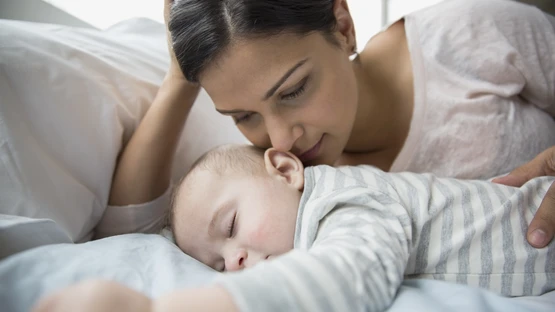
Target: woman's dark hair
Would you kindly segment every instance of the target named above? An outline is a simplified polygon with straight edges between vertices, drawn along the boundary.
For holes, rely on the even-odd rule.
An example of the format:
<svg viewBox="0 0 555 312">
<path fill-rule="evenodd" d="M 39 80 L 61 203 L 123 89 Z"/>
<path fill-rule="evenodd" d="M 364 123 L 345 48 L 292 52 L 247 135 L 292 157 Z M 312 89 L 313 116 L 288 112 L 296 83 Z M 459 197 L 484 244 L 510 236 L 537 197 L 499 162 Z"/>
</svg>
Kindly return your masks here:
<svg viewBox="0 0 555 312">
<path fill-rule="evenodd" d="M 171 9 L 169 27 L 171 33 L 174 51 L 179 65 L 187 80 L 198 83 L 199 75 L 207 65 L 221 55 L 234 39 L 261 38 L 284 33 L 296 34 L 302 36 L 314 32 L 321 32 L 328 41 L 335 45 L 339 45 L 332 33 L 337 25 L 333 10 L 334 0 L 175 0 Z"/>
</svg>

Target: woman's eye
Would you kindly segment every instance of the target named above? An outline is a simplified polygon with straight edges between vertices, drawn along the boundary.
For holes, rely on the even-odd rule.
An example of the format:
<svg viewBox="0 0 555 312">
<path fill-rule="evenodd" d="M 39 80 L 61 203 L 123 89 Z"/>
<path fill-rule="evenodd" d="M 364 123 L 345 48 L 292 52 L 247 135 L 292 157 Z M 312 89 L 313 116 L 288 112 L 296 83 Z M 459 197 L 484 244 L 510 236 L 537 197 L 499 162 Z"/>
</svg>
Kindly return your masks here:
<svg viewBox="0 0 555 312">
<path fill-rule="evenodd" d="M 233 231 L 235 227 L 236 214 L 235 213 L 229 225 L 228 226 L 228 238 L 231 238 L 233 235 Z"/>
<path fill-rule="evenodd" d="M 249 121 L 253 114 L 254 113 L 246 113 L 241 115 L 235 116 L 233 116 L 233 119 L 236 124 Z"/>
<path fill-rule="evenodd" d="M 303 79 L 299 87 L 297 88 L 293 91 L 289 93 L 282 95 L 282 100 L 292 100 L 302 95 L 305 90 L 306 82 L 307 84 L 308 77 L 307 77 Z"/>
</svg>

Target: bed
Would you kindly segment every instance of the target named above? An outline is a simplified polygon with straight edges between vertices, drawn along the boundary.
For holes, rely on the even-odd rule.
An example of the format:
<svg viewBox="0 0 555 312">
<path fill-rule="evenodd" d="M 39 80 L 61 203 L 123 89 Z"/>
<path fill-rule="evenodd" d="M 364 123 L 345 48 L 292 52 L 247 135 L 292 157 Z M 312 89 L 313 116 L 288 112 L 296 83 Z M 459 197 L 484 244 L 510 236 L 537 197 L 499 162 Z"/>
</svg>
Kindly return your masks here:
<svg viewBox="0 0 555 312">
<path fill-rule="evenodd" d="M 104 31 L 49 24 L 0 20 L 0 299 L 3 311 L 28 311 L 40 297 L 82 280 L 99 277 L 115 280 L 155 298 L 178 288 L 206 285 L 219 274 L 184 254 L 175 246 L 167 232 L 156 234 L 131 234 L 91 241 L 94 228 L 107 202 L 110 183 L 118 153 L 138 124 L 154 97 L 168 65 L 163 25 L 146 19 L 134 19 L 123 22 Z M 436 281 L 410 280 L 404 282 L 390 311 L 554 311 L 555 292 L 539 297 L 503 298 L 483 290 Z M 202 152 L 222 143 L 245 142 L 231 120 L 216 114 L 207 95 L 202 92 L 190 115 L 175 158 L 174 179 L 178 179 Z"/>
</svg>

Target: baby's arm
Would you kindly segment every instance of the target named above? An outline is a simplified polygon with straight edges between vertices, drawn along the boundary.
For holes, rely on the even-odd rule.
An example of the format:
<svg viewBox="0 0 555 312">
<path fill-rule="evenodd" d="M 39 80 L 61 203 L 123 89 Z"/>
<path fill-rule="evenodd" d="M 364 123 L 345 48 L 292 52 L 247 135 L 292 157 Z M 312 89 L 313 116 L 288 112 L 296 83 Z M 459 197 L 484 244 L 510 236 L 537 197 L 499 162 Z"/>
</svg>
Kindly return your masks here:
<svg viewBox="0 0 555 312">
<path fill-rule="evenodd" d="M 232 296 L 240 311 L 380 311 L 385 309 L 391 304 L 402 281 L 410 249 L 411 222 L 403 208 L 397 202 L 386 195 L 369 194 L 367 189 L 362 189 L 357 193 L 351 190 L 347 196 L 339 201 L 343 206 L 337 207 L 321 219 L 316 241 L 309 250 L 294 250 L 274 260 L 261 263 L 245 271 L 226 274 L 218 281 Z"/>
</svg>

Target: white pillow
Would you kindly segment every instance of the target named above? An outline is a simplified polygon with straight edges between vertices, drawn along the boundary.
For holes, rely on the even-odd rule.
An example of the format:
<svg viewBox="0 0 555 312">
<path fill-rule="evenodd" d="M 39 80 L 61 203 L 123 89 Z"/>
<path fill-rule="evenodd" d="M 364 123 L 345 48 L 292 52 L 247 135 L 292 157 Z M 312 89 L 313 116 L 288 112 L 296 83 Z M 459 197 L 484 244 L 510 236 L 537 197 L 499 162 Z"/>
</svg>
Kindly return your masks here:
<svg viewBox="0 0 555 312">
<path fill-rule="evenodd" d="M 24 251 L 32 248 L 50 244 L 71 243 L 72 241 L 61 229 L 54 221 L 47 219 L 34 219 L 16 216 L 4 215 L 0 214 L 0 247 L 0 261 L 16 253 Z"/>
<path fill-rule="evenodd" d="M 120 149 L 129 138 L 151 103 L 169 65 L 163 24 L 144 19 L 127 21 L 104 31 L 23 22 L 0 20 L 0 214 L 23 216 L 33 218 L 54 220 L 73 241 L 81 242 L 91 239 L 93 228 L 100 219 L 106 207 L 113 172 Z M 201 153 L 218 144 L 229 142 L 245 142 L 230 119 L 217 115 L 208 96 L 203 94 L 191 113 L 176 159 L 175 177 L 179 177 Z"/>
</svg>

